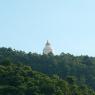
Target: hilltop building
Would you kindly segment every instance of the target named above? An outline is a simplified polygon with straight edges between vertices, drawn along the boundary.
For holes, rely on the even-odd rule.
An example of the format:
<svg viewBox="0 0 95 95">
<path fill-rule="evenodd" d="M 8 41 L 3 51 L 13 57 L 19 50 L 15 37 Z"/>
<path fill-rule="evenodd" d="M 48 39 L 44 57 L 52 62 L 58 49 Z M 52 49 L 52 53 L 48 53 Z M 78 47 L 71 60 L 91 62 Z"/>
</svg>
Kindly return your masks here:
<svg viewBox="0 0 95 95">
<path fill-rule="evenodd" d="M 52 53 L 53 53 L 53 51 L 51 47 L 51 44 L 47 41 L 43 50 L 43 54 L 49 55 L 47 54 Z"/>
</svg>

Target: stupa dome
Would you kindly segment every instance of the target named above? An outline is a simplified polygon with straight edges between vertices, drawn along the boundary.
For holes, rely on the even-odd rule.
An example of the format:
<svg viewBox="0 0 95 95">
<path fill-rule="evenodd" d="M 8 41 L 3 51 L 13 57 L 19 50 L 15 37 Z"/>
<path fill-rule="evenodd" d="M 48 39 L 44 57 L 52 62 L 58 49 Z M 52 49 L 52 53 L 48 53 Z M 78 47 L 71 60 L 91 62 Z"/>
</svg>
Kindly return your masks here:
<svg viewBox="0 0 95 95">
<path fill-rule="evenodd" d="M 52 53 L 51 43 L 50 45 L 49 41 L 47 41 L 43 50 L 43 54 L 47 54 Z"/>
</svg>

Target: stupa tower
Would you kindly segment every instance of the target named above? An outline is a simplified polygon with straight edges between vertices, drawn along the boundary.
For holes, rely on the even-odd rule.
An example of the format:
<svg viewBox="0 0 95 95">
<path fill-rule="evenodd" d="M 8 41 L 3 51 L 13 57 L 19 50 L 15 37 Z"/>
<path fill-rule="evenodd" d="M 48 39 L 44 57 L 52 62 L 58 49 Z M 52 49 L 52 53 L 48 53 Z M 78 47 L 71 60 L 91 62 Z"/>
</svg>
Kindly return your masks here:
<svg viewBox="0 0 95 95">
<path fill-rule="evenodd" d="M 47 54 L 52 53 L 53 53 L 53 51 L 51 47 L 51 45 L 48 40 L 47 41 L 43 50 L 43 54 L 49 55 Z"/>
</svg>

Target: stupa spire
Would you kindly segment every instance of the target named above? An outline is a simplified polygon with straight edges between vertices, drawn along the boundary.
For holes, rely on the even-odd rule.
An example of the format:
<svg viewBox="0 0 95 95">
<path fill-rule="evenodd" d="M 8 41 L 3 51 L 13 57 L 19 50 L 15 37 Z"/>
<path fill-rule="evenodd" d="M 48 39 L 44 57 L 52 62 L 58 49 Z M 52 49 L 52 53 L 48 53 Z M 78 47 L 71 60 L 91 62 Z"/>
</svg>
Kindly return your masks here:
<svg viewBox="0 0 95 95">
<path fill-rule="evenodd" d="M 47 54 L 52 53 L 52 50 L 51 45 L 48 40 L 47 41 L 43 50 L 43 54 Z"/>
<path fill-rule="evenodd" d="M 46 45 L 50 45 L 49 41 L 47 39 Z"/>
</svg>

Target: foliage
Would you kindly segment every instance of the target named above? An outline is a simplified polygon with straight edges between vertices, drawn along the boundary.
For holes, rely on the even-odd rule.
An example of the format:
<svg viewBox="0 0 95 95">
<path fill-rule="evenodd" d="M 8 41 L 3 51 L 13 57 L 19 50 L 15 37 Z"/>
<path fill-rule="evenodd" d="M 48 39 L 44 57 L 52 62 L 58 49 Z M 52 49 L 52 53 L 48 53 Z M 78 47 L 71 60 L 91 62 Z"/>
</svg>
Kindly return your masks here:
<svg viewBox="0 0 95 95">
<path fill-rule="evenodd" d="M 44 74 L 40 73 L 36 71 L 33 71 L 31 67 L 30 66 L 26 66 L 21 64 L 17 65 L 19 64 L 12 64 L 11 61 L 9 65 L 9 63 L 9 61 L 7 61 L 6 62 L 6 63 L 2 64 L 0 66 L 0 95 L 95 95 L 95 92 L 86 86 L 80 87 L 82 86 L 78 86 L 75 82 L 69 84 L 69 82 L 68 82 L 64 80 L 63 80 L 57 76 L 53 75 L 55 76 L 50 77 Z M 68 79 L 72 81 L 72 78 L 69 77 Z M 6 64 L 7 64 L 7 65 L 4 65 Z"/>
<path fill-rule="evenodd" d="M 10 88 L 11 89 L 14 85 L 14 87 L 13 89 L 18 90 L 19 87 L 20 90 L 21 88 L 20 93 L 24 93 L 23 91 L 23 90 L 27 92 L 24 92 L 28 94 L 25 95 L 31 95 L 31 90 L 33 90 L 32 93 L 35 93 L 32 95 L 36 95 L 42 91 L 46 91 L 45 93 L 45 94 L 40 93 L 42 94 L 40 95 L 47 95 L 46 93 L 51 92 L 51 90 L 60 93 L 65 93 L 61 95 L 72 95 L 72 94 L 68 94 L 71 92 L 70 91 L 73 93 L 76 93 L 80 91 L 82 91 L 79 93 L 83 93 L 82 89 L 81 88 L 85 89 L 85 92 L 87 93 L 91 92 L 90 91 L 92 89 L 94 89 L 95 91 L 95 57 L 83 56 L 75 56 L 68 53 L 69 54 L 62 53 L 59 55 L 52 55 L 54 54 L 46 55 L 42 55 L 34 53 L 28 52 L 30 53 L 26 53 L 23 51 L 18 51 L 14 49 L 14 50 L 10 48 L 6 48 L 2 47 L 1 49 L 0 47 L 0 64 L 1 62 L 0 69 L 0 77 L 2 74 L 4 78 L 3 80 L 1 76 L 0 79 L 0 84 L 3 85 L 5 84 L 6 86 L 5 88 L 5 86 L 2 88 L 0 89 L 7 88 L 7 87 L 6 83 L 7 84 L 13 85 L 8 88 Z M 56 86 L 59 88 L 55 88 L 55 85 L 52 85 L 52 86 L 48 84 L 48 87 L 46 88 L 43 87 L 47 84 L 45 79 L 43 80 L 46 82 L 42 84 L 45 85 L 41 88 L 45 90 L 42 90 L 40 89 L 41 87 L 36 86 L 32 88 L 30 86 L 28 90 L 26 85 L 27 83 L 24 84 L 24 80 L 28 81 L 28 83 L 28 85 L 35 85 L 35 80 L 33 80 L 34 83 L 32 84 L 29 81 L 32 79 L 30 78 L 24 78 L 26 75 L 30 77 L 32 76 L 32 74 L 28 72 L 27 68 L 30 68 L 31 71 L 31 66 L 33 70 L 46 74 L 45 77 L 46 75 L 50 76 L 49 78 L 55 78 L 56 80 L 60 80 L 60 78 L 64 80 L 66 82 L 59 85 L 63 84 L 67 86 L 62 90 L 60 90 L 60 87 Z M 68 86 L 68 85 L 72 88 L 76 90 L 76 92 L 73 92 Z M 73 94 L 74 95 L 85 95 L 85 94 Z M 68 90 L 66 93 L 64 89 L 69 90 L 69 93 L 68 92 Z M 41 74 L 35 74 L 40 77 Z M 20 85 L 18 88 L 15 88 L 15 87 Z M 91 89 L 89 90 L 89 88 L 88 87 L 92 88 Z M 86 95 L 90 95 L 92 94 L 87 94 Z M 24 67 L 24 65 L 28 65 Z M 12 64 L 13 62 L 14 64 L 14 65 Z M 11 76 L 11 81 L 10 79 Z M 8 80 L 10 81 L 5 81 Z M 49 91 L 46 90 L 48 89 Z M 20 94 L 23 95 L 25 94 Z M 62 94 L 57 94 L 60 95 Z M 51 80 L 53 79 L 49 79 Z M 36 94 L 35 92 L 36 90 Z M 51 94 L 47 94 L 49 95 Z M 53 95 L 52 93 L 51 95 Z M 56 95 L 55 93 L 54 95 Z M 6 61 L 3 61 L 4 60 Z M 27 67 L 28 66 L 30 67 Z M 6 70 L 7 69 L 9 70 Z M 26 70 L 23 70 L 24 69 Z M 71 86 L 72 85 L 74 86 Z"/>
</svg>

